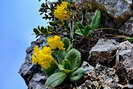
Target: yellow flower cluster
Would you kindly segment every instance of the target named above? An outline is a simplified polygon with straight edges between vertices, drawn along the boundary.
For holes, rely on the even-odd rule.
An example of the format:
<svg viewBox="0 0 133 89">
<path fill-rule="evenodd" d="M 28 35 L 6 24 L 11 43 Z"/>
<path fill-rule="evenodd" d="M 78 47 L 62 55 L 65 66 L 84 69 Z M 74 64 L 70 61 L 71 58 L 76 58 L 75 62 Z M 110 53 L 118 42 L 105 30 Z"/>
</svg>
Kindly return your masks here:
<svg viewBox="0 0 133 89">
<path fill-rule="evenodd" d="M 39 64 L 42 68 L 47 69 L 52 66 L 51 65 L 53 62 L 54 64 L 54 59 L 51 54 L 52 54 L 52 51 L 50 47 L 45 47 L 47 46 L 44 47 L 40 50 L 37 45 L 36 47 L 35 45 L 32 57 L 32 63 L 35 64 Z"/>
<path fill-rule="evenodd" d="M 54 16 L 59 19 L 62 20 L 68 20 L 70 17 L 70 10 L 69 12 L 67 8 L 69 3 L 65 1 L 64 0 L 61 4 L 57 5 L 56 9 L 54 11 Z"/>
<path fill-rule="evenodd" d="M 61 40 L 61 37 L 56 35 L 55 36 L 49 37 L 48 38 L 47 42 L 51 49 L 55 49 L 58 48 L 60 50 L 64 50 L 64 44 Z"/>
<path fill-rule="evenodd" d="M 61 40 L 61 37 L 56 35 L 54 36 L 48 37 L 47 42 L 48 42 L 48 46 L 45 46 L 41 49 L 38 48 L 38 46 L 35 46 L 33 52 L 32 59 L 32 63 L 35 64 L 39 64 L 42 68 L 47 69 L 51 67 L 51 64 L 55 63 L 55 61 L 52 55 L 52 49 L 57 49 L 58 48 L 60 50 L 64 50 L 64 44 Z"/>
</svg>

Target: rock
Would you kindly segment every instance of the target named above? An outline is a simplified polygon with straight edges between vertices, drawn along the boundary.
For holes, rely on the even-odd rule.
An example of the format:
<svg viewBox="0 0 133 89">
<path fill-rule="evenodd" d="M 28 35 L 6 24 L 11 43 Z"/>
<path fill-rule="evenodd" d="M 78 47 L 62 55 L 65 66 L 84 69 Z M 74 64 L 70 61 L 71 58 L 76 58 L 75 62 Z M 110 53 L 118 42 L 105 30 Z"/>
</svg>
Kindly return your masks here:
<svg viewBox="0 0 133 89">
<path fill-rule="evenodd" d="M 124 24 L 122 27 L 120 27 L 119 31 L 124 34 L 131 36 L 133 36 L 133 17 L 131 18 L 125 23 Z"/>
<path fill-rule="evenodd" d="M 120 15 L 128 9 L 129 5 L 130 3 L 131 5 L 131 1 L 128 0 L 128 2 L 125 0 L 95 0 L 98 2 L 105 5 L 106 8 L 108 12 L 109 13 L 114 16 L 119 16 Z"/>
<path fill-rule="evenodd" d="M 40 36 L 36 41 L 31 42 L 31 45 L 28 49 L 27 47 L 26 54 L 27 52 L 24 63 L 22 64 L 20 70 L 19 69 L 19 74 L 22 76 L 25 81 L 26 85 L 27 83 L 28 89 L 45 89 L 44 86 L 44 85 L 46 78 L 44 73 L 41 69 L 39 65 L 33 65 L 31 62 L 31 57 L 33 49 L 34 46 L 36 45 L 40 47 L 40 46 L 44 45 L 46 41 L 44 36 Z"/>
<path fill-rule="evenodd" d="M 97 89 L 99 86 L 99 89 L 115 89 L 119 87 L 118 83 L 118 79 L 119 80 L 117 75 L 115 73 L 115 69 L 104 66 L 103 66 L 100 64 L 96 64 L 96 67 L 91 66 L 89 63 L 85 62 L 83 62 L 82 66 L 86 71 L 87 75 L 86 76 L 85 75 L 86 79 L 83 84 L 82 84 L 78 86 L 77 87 L 76 89 Z M 74 89 L 76 88 L 72 88 Z"/>
<path fill-rule="evenodd" d="M 46 78 L 45 74 L 41 73 L 43 74 L 37 73 L 36 74 L 35 73 L 30 81 L 28 87 L 29 85 L 29 89 L 46 89 L 44 86 L 46 79 Z"/>
<path fill-rule="evenodd" d="M 111 89 L 114 88 L 118 87 L 118 80 L 119 80 L 117 75 L 115 73 L 115 69 L 100 65 L 101 64 L 97 64 L 95 68 L 96 76 L 99 80 L 99 82 L 101 82 L 104 88 L 105 87 L 110 87 Z"/>
<path fill-rule="evenodd" d="M 129 68 L 133 67 L 132 62 L 133 64 L 133 43 L 132 45 L 129 41 L 125 41 L 125 42 L 120 43 L 119 47 L 117 51 L 118 51 L 118 54 L 116 55 L 120 56 L 120 59 L 119 60 L 123 62 L 123 66 L 124 64 L 125 68 Z"/>
<path fill-rule="evenodd" d="M 96 88 L 103 89 L 116 89 L 118 86 L 119 88 L 118 83 L 118 77 L 115 73 L 115 69 L 106 67 L 107 66 L 103 66 L 99 64 L 97 64 L 95 68 L 91 68 L 94 69 L 90 72 L 88 72 L 88 76 L 90 76 L 90 78 L 85 80 L 87 81 L 84 82 L 84 83 L 77 87 L 77 89 L 98 89 Z M 88 69 L 91 69 L 89 67 L 88 65 Z"/>
<path fill-rule="evenodd" d="M 84 61 L 81 67 L 84 68 L 86 74 L 88 74 L 94 71 L 94 67 L 92 66 L 88 63 Z"/>
<path fill-rule="evenodd" d="M 116 58 L 117 62 L 118 66 L 117 64 L 116 74 L 119 76 L 120 82 L 120 83 L 124 84 L 123 83 L 125 84 L 129 82 L 127 81 L 133 80 L 133 44 L 132 44 L 128 41 L 124 41 L 126 42 L 123 42 L 119 44 L 119 48 L 118 48 L 116 56 L 118 56 Z"/>
<path fill-rule="evenodd" d="M 97 38 L 93 39 L 93 38 L 88 40 L 87 38 L 83 37 L 79 37 L 77 36 L 74 41 L 74 48 L 78 49 L 81 53 L 81 58 L 82 56 L 83 61 L 86 61 L 89 55 L 89 52 L 93 46 L 98 42 L 96 41 L 100 38 Z"/>
<path fill-rule="evenodd" d="M 103 17 L 106 17 L 102 20 L 105 27 L 114 28 L 120 29 L 119 30 L 119 31 L 127 35 L 133 36 L 133 24 L 132 26 L 133 22 L 133 18 L 131 18 L 133 15 L 133 9 L 131 9 L 133 6 L 133 4 L 131 7 L 131 5 L 133 2 L 132 0 L 95 0 L 98 2 L 104 5 L 107 10 L 108 13 L 114 17 L 114 18 L 113 18 L 108 15 L 104 15 Z M 117 17 L 119 18 L 116 19 L 116 17 Z"/>
<path fill-rule="evenodd" d="M 91 65 L 97 65 L 95 64 L 99 63 L 106 66 L 112 67 L 114 65 L 113 61 L 114 63 L 115 58 L 115 54 L 118 47 L 118 45 L 119 43 L 112 39 L 99 39 L 99 40 L 93 48 L 92 46 L 92 49 L 90 51 L 90 58 L 89 56 L 88 60 Z"/>
</svg>

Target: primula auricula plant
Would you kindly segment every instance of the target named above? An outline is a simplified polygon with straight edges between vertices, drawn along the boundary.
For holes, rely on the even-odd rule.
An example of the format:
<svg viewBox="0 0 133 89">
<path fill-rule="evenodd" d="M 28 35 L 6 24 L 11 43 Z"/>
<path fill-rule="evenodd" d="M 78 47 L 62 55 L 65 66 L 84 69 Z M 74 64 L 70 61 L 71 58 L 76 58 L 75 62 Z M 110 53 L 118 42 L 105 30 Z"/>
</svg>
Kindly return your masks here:
<svg viewBox="0 0 133 89">
<path fill-rule="evenodd" d="M 66 80 L 75 81 L 79 80 L 84 74 L 84 72 L 83 68 L 80 67 L 81 63 L 81 55 L 79 51 L 73 48 L 72 47 L 70 40 L 67 38 L 61 38 L 60 36 L 56 35 L 55 35 L 47 38 L 47 45 L 40 48 L 37 46 L 34 47 L 32 58 L 32 62 L 33 64 L 37 64 L 41 66 L 45 73 L 47 74 L 48 78 L 46 82 L 45 81 L 45 86 L 48 87 L 55 87 L 59 85 L 64 81 Z M 66 79 L 67 76 L 70 79 Z"/>
<path fill-rule="evenodd" d="M 43 34 L 47 38 L 47 42 L 45 46 L 41 47 L 35 46 L 33 51 L 32 58 L 32 63 L 40 65 L 41 67 L 47 75 L 48 77 L 45 83 L 45 87 L 56 87 L 61 84 L 65 81 L 69 81 L 74 82 L 78 80 L 83 77 L 84 73 L 83 67 L 82 69 L 81 66 L 81 54 L 77 49 L 73 48 L 73 42 L 75 33 L 79 35 L 80 36 L 84 36 L 88 37 L 92 31 L 100 27 L 101 14 L 100 10 L 97 10 L 92 18 L 92 21 L 90 25 L 88 25 L 84 26 L 84 25 L 80 23 L 79 19 L 75 19 L 73 18 L 78 17 L 77 13 L 73 10 L 77 8 L 76 7 L 74 2 L 62 1 L 60 1 L 55 4 L 52 4 L 48 5 L 47 3 L 42 5 L 41 11 L 44 12 L 45 12 L 45 19 L 50 18 L 48 19 L 52 18 L 50 22 L 48 23 L 50 24 L 49 26 L 45 28 L 43 27 L 39 27 L 34 29 L 35 34 L 38 36 Z M 64 33 L 67 33 L 67 36 L 64 35 Z M 52 12 L 47 12 L 50 10 Z M 61 32 L 63 33 L 58 33 Z"/>
</svg>

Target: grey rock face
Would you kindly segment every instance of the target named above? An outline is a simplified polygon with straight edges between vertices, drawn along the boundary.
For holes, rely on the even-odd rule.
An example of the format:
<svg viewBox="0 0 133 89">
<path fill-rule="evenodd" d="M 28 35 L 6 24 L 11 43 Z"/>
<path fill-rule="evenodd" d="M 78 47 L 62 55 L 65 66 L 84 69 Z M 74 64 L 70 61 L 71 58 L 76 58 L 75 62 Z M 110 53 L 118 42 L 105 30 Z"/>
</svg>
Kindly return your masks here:
<svg viewBox="0 0 133 89">
<path fill-rule="evenodd" d="M 120 59 L 122 62 L 123 60 L 123 64 L 126 66 L 124 67 L 128 67 L 126 68 L 130 67 L 128 68 L 133 67 L 133 65 L 129 64 L 132 63 L 133 59 L 133 44 L 132 44 L 128 41 L 126 41 L 121 43 L 120 43 L 118 51 L 117 49 L 118 54 L 116 55 L 121 56 Z"/>
<path fill-rule="evenodd" d="M 89 62 L 91 64 L 95 64 L 100 63 L 102 65 L 107 66 L 112 64 L 110 63 L 114 63 L 116 66 L 115 73 L 118 75 L 119 79 L 119 83 L 123 85 L 124 84 L 128 84 L 131 79 L 132 82 L 133 78 L 133 44 L 129 43 L 131 42 L 126 41 L 119 44 L 120 43 L 118 43 L 114 40 L 110 40 L 100 39 L 95 46 L 91 49 L 90 53 Z M 99 68 L 98 68 L 96 69 L 101 69 Z M 115 65 L 111 66 L 112 67 Z M 105 69 L 104 67 L 103 69 Z M 99 75 L 100 77 L 100 74 Z"/>
<path fill-rule="evenodd" d="M 84 61 L 81 67 L 84 68 L 86 74 L 88 74 L 94 71 L 94 67 L 92 66 L 88 63 Z"/>
<path fill-rule="evenodd" d="M 133 80 L 133 44 L 129 43 L 131 42 L 126 41 L 121 43 L 120 43 L 119 47 L 117 51 L 117 56 L 116 54 L 117 58 L 116 56 L 117 59 L 116 59 L 118 63 L 116 64 L 118 64 L 117 67 L 117 72 L 121 80 L 121 81 L 125 81 L 125 83 L 129 82 L 127 81 L 130 80 L 128 81 Z M 122 72 L 125 71 L 124 73 Z"/>
<path fill-rule="evenodd" d="M 111 65 L 113 66 L 108 66 L 110 67 L 114 67 L 115 65 L 116 74 L 118 75 L 119 79 L 119 83 L 122 84 L 126 84 L 131 80 L 133 80 L 133 43 L 132 45 L 129 41 L 121 42 L 123 43 L 118 43 L 114 40 L 110 40 L 100 39 L 97 43 L 91 50 L 90 52 L 89 63 L 95 65 L 93 64 L 101 63 L 99 64 L 106 66 Z M 112 64 L 113 62 L 113 65 Z"/>
<path fill-rule="evenodd" d="M 119 16 L 124 12 L 128 10 L 129 10 L 130 3 L 131 5 L 133 2 L 132 0 L 95 0 L 98 2 L 104 5 L 106 8 L 109 14 L 113 15 L 114 16 Z M 124 25 L 120 27 L 119 31 L 127 35 L 133 36 L 133 18 L 130 18 L 127 22 L 123 24 Z"/>
<path fill-rule="evenodd" d="M 116 89 L 114 88 L 119 87 L 118 82 L 118 77 L 115 73 L 115 69 L 106 67 L 107 66 L 103 66 L 99 64 L 96 65 L 96 67 L 93 67 L 88 64 L 84 62 L 83 65 L 85 63 L 86 64 L 86 68 L 87 68 L 92 71 L 86 72 L 89 74 L 87 75 L 91 77 L 84 82 L 84 83 L 77 87 L 77 89 L 96 89 L 102 87 L 104 88 L 102 89 Z"/>
<path fill-rule="evenodd" d="M 131 5 L 133 2 L 132 0 L 95 0 L 98 2 L 104 5 L 106 8 L 109 14 L 113 15 L 114 16 L 119 16 L 123 14 L 121 13 L 125 13 L 124 12 L 129 10 L 130 3 Z M 124 34 L 128 35 L 133 36 L 133 17 L 131 18 L 125 23 L 120 27 L 119 31 Z"/>
<path fill-rule="evenodd" d="M 36 73 L 36 75 L 35 73 L 29 83 L 28 87 L 30 88 L 28 89 L 45 89 L 45 86 L 44 86 L 46 78 L 45 74 L 41 73 L 43 74 L 40 73 Z"/>
<path fill-rule="evenodd" d="M 90 52 L 92 58 L 92 52 L 96 54 L 95 55 L 93 54 L 93 56 L 95 56 L 100 57 L 99 53 L 104 53 L 102 54 L 111 53 L 112 51 L 112 49 L 117 51 L 115 51 L 116 60 L 113 61 L 116 61 L 116 67 L 108 68 L 110 67 L 104 66 L 101 62 L 99 65 L 99 62 L 94 62 L 96 63 L 96 67 L 92 66 L 86 62 L 83 62 L 83 63 L 82 67 L 86 70 L 88 70 L 87 73 L 89 77 L 89 79 L 85 79 L 87 80 L 77 88 L 80 89 L 91 89 L 91 88 L 95 89 L 100 87 L 100 84 L 103 88 L 104 89 L 132 89 L 133 84 L 132 80 L 133 82 L 133 44 L 127 41 L 120 43 L 118 43 L 114 40 L 110 40 L 100 39 L 97 43 L 92 49 Z M 99 59 L 102 60 L 103 60 L 103 58 Z M 108 61 L 110 60 L 105 60 Z M 105 59 L 105 56 L 104 57 Z"/>
<path fill-rule="evenodd" d="M 117 83 L 118 85 L 118 80 L 119 80 L 117 75 L 115 73 L 115 69 L 106 67 L 101 65 L 97 64 L 95 68 L 97 78 L 99 78 L 99 80 L 102 84 L 104 87 L 116 88 L 118 86 Z"/>
<path fill-rule="evenodd" d="M 133 17 L 129 19 L 119 30 L 120 32 L 130 36 L 133 36 Z"/>
<path fill-rule="evenodd" d="M 119 43 L 112 39 L 99 39 L 99 40 L 96 45 L 92 48 L 90 52 L 90 56 L 88 60 L 89 60 L 89 63 L 94 64 L 99 63 L 103 65 L 107 65 L 106 66 L 110 65 L 110 62 L 111 64 L 114 59 L 117 48 Z"/>
<path fill-rule="evenodd" d="M 132 1 L 120 0 L 95 0 L 98 2 L 105 5 L 106 8 L 108 12 L 109 13 L 115 16 L 119 16 L 120 15 L 128 9 L 129 5 L 131 2 Z"/>
<path fill-rule="evenodd" d="M 23 78 L 23 80 L 24 78 L 26 85 L 27 83 L 28 89 L 45 89 L 44 86 L 44 85 L 46 78 L 44 73 L 41 69 L 40 66 L 36 65 L 34 65 L 31 63 L 31 59 L 32 51 L 34 46 L 37 45 L 40 47 L 41 45 L 45 44 L 45 37 L 41 36 L 37 39 L 37 40 L 32 42 L 31 45 L 26 51 L 27 54 L 25 58 L 25 61 L 22 65 L 19 71 L 19 73 Z"/>
</svg>

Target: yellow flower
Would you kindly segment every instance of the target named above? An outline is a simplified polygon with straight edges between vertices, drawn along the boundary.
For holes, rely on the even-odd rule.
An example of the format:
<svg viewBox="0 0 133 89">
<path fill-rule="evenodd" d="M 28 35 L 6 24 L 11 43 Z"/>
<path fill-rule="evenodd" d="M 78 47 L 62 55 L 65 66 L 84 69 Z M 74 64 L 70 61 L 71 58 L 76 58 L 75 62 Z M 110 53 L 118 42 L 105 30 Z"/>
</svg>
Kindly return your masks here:
<svg viewBox="0 0 133 89">
<path fill-rule="evenodd" d="M 39 64 L 45 69 L 49 69 L 47 68 L 51 67 L 51 65 L 54 61 L 54 58 L 50 55 L 44 55 L 42 60 L 41 58 Z"/>
<path fill-rule="evenodd" d="M 41 49 L 38 48 L 38 46 L 35 46 L 33 52 L 32 59 L 32 63 L 35 64 L 39 64 L 42 68 L 46 69 L 50 68 L 52 63 L 54 63 L 54 59 L 51 54 L 52 54 L 51 48 L 50 47 L 46 47 L 46 46 Z"/>
<path fill-rule="evenodd" d="M 40 51 L 38 47 L 39 46 L 35 46 L 33 50 L 33 52 L 37 54 L 41 52 Z"/>
<path fill-rule="evenodd" d="M 64 50 L 64 44 L 61 40 L 61 37 L 56 35 L 55 36 L 49 37 L 48 38 L 47 42 L 51 49 L 55 49 L 58 48 L 60 50 Z"/>
<path fill-rule="evenodd" d="M 45 46 L 45 47 L 42 48 L 42 52 L 45 54 L 47 54 L 51 55 L 52 53 L 52 51 L 50 47 Z"/>
<path fill-rule="evenodd" d="M 32 55 L 32 63 L 34 64 L 38 64 L 38 61 L 36 57 L 34 56 L 36 55 Z"/>
<path fill-rule="evenodd" d="M 57 5 L 56 9 L 54 11 L 54 16 L 59 19 L 62 20 L 68 20 L 70 17 L 70 12 L 67 7 L 68 7 L 68 5 L 69 3 L 65 1 L 61 2 L 63 3 Z"/>
</svg>

